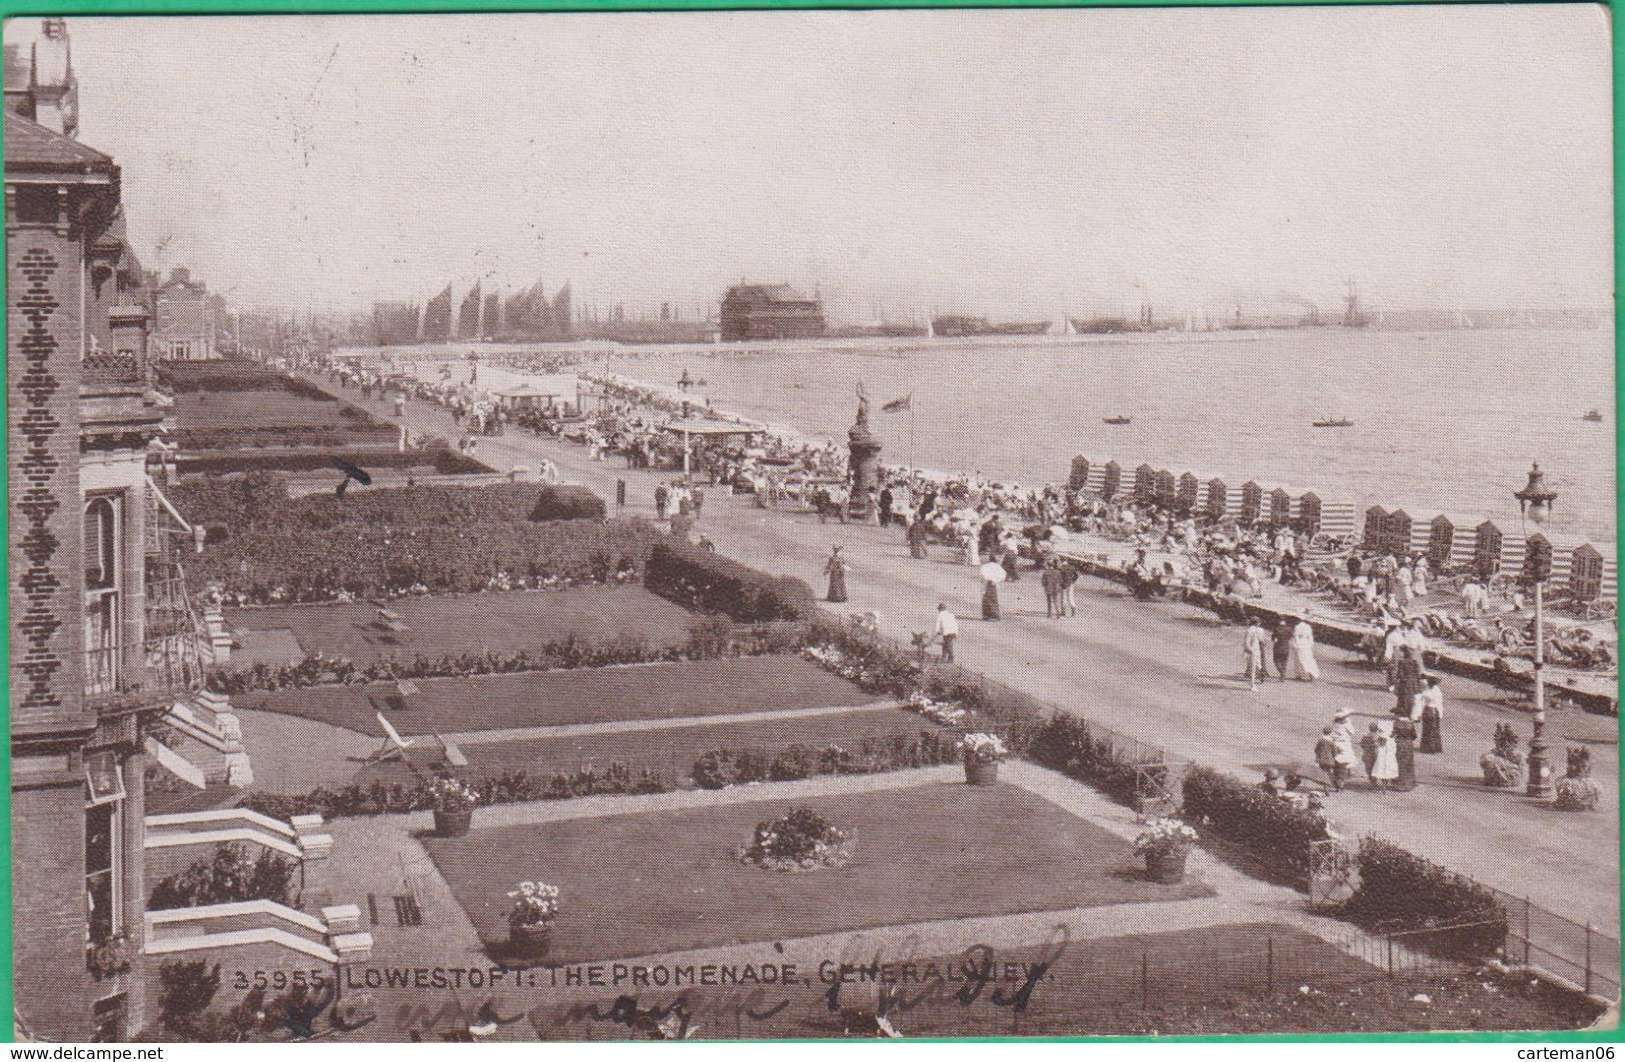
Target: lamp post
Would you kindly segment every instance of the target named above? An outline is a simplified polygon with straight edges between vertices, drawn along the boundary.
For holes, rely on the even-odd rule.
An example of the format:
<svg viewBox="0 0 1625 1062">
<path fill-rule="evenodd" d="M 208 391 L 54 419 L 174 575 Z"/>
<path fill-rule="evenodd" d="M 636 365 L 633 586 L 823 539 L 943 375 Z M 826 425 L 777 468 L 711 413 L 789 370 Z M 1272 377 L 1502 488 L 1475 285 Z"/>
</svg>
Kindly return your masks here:
<svg viewBox="0 0 1625 1062">
<path fill-rule="evenodd" d="M 1533 730 L 1529 745 L 1526 796 L 1543 800 L 1553 794 L 1548 748 L 1543 735 L 1545 720 L 1544 679 L 1543 583 L 1550 574 L 1550 548 L 1541 535 L 1540 542 L 1530 541 L 1525 566 L 1534 589 L 1534 649 L 1533 653 L 1534 703 Z M 1539 526 L 1550 516 L 1557 494 L 1547 488 L 1539 464 L 1534 463 L 1524 488 L 1513 495 L 1519 500 L 1521 516 Z"/>
</svg>

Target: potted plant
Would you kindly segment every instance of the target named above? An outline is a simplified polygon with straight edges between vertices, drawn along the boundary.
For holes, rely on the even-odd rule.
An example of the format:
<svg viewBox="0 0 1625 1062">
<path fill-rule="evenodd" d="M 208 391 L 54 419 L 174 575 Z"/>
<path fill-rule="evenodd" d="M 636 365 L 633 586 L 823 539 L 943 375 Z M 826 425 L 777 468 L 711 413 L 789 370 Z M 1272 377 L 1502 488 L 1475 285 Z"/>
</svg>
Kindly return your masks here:
<svg viewBox="0 0 1625 1062">
<path fill-rule="evenodd" d="M 1591 750 L 1585 746 L 1578 746 L 1567 749 L 1567 768 L 1565 776 L 1555 783 L 1555 807 L 1567 811 L 1583 811 L 1596 810 L 1600 797 L 1600 787 L 1591 778 Z"/>
<path fill-rule="evenodd" d="M 467 835 L 471 827 L 473 811 L 478 802 L 478 794 L 471 786 L 453 777 L 440 777 L 429 786 L 429 794 L 433 803 L 435 833 L 443 837 L 454 837 Z"/>
<path fill-rule="evenodd" d="M 1199 836 L 1195 830 L 1180 820 L 1173 818 L 1159 818 L 1149 822 L 1135 840 L 1134 848 L 1135 854 L 1144 856 L 1149 879 L 1159 883 L 1176 884 L 1184 879 L 1189 849 Z"/>
<path fill-rule="evenodd" d="M 520 882 L 516 890 L 507 894 L 515 902 L 509 917 L 509 935 L 511 943 L 521 946 L 534 955 L 546 953 L 554 923 L 559 911 L 559 890 L 557 886 L 537 881 Z"/>
<path fill-rule="evenodd" d="M 961 740 L 960 747 L 964 765 L 967 785 L 996 785 L 999 763 L 1007 756 L 1007 749 L 1001 739 L 994 735 L 983 733 L 969 733 Z"/>
<path fill-rule="evenodd" d="M 1494 735 L 1494 748 L 1480 759 L 1485 785 L 1504 789 L 1517 786 L 1523 778 L 1525 761 L 1523 755 L 1519 750 L 1519 737 L 1510 723 L 1497 723 Z"/>
<path fill-rule="evenodd" d="M 132 963 L 131 959 L 132 947 L 130 939 L 127 934 L 115 934 L 88 942 L 86 952 L 86 968 L 98 982 L 129 971 Z"/>
</svg>

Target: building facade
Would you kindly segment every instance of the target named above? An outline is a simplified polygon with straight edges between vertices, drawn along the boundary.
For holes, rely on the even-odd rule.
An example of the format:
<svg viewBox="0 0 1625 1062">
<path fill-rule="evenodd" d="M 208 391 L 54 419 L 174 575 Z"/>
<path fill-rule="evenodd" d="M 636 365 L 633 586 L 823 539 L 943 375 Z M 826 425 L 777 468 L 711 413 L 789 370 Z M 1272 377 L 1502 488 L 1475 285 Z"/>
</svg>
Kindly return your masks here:
<svg viewBox="0 0 1625 1062">
<path fill-rule="evenodd" d="M 826 324 L 820 299 L 803 296 L 788 285 L 753 285 L 741 284 L 729 289 L 722 303 L 720 317 L 721 339 L 727 341 L 821 337 L 826 334 Z"/>
<path fill-rule="evenodd" d="M 161 360 L 210 360 L 218 357 L 217 342 L 217 320 L 219 308 L 203 282 L 193 280 L 188 269 L 176 266 L 166 281 L 154 287 L 154 355 Z"/>
<path fill-rule="evenodd" d="M 203 678 L 204 648 L 184 597 L 175 600 L 179 543 L 147 471 L 148 448 L 158 434 L 164 411 L 149 388 L 142 272 L 125 240 L 120 202 L 121 172 L 111 158 L 73 140 L 76 93 L 45 83 L 47 71 L 72 69 L 65 62 L 23 79 L 18 58 L 8 48 L 4 154 L 7 273 L 8 516 L 14 1001 L 19 1036 L 56 1040 L 121 1039 L 130 1033 L 143 1015 L 144 793 L 149 725 Z M 49 19 L 42 42 L 66 54 L 66 31 Z M 154 612 L 172 614 L 177 606 L 185 624 L 149 624 Z M 39 101 L 13 89 L 14 80 L 47 89 Z"/>
</svg>

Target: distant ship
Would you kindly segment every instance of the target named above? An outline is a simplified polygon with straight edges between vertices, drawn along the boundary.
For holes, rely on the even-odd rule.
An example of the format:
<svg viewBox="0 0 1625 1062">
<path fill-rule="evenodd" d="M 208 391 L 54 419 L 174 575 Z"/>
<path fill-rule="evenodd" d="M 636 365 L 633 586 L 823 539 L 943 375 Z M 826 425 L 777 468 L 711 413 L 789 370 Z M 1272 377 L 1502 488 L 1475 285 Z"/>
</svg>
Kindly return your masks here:
<svg viewBox="0 0 1625 1062">
<path fill-rule="evenodd" d="M 931 323 L 931 334 L 935 336 L 950 337 L 1022 335 L 1046 335 L 1053 323 L 1048 321 L 993 323 L 986 318 L 957 315 L 935 317 Z"/>
<path fill-rule="evenodd" d="M 1601 422 L 1604 418 L 1602 413 L 1596 409 L 1592 409 L 1582 415 L 1581 420 L 1588 422 Z"/>
<path fill-rule="evenodd" d="M 1350 427 L 1355 424 L 1351 419 L 1345 418 L 1326 418 L 1312 422 L 1312 426 L 1318 428 L 1337 428 Z"/>
<path fill-rule="evenodd" d="M 1116 416 L 1103 418 L 1103 422 L 1108 425 L 1112 425 L 1116 426 L 1127 425 L 1131 423 L 1131 416 Z"/>
<path fill-rule="evenodd" d="M 1095 335 L 1143 332 L 1147 330 L 1143 324 L 1123 317 L 1097 317 L 1084 319 L 1071 318 L 1070 323 L 1075 333 L 1082 335 Z"/>
</svg>

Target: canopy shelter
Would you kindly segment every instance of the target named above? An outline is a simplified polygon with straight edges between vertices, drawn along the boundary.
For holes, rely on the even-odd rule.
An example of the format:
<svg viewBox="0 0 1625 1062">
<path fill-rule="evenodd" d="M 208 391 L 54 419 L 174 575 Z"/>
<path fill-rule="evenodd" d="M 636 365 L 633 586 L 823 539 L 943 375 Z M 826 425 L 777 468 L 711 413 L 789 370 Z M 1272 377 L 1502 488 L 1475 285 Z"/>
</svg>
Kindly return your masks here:
<svg viewBox="0 0 1625 1062">
<path fill-rule="evenodd" d="M 493 392 L 503 404 L 510 406 L 527 406 L 533 408 L 550 407 L 575 394 L 575 390 L 566 391 L 557 387 L 539 387 L 527 382 L 516 387 Z"/>
<path fill-rule="evenodd" d="M 669 422 L 662 426 L 663 430 L 681 435 L 683 439 L 683 469 L 685 476 L 690 473 L 691 445 L 694 438 L 738 439 L 741 444 L 748 444 L 751 439 L 765 434 L 766 428 L 761 425 L 702 419 L 686 419 Z"/>
</svg>

